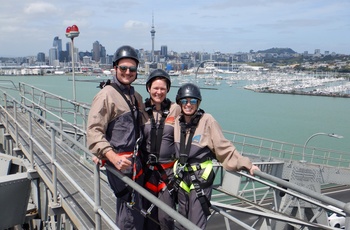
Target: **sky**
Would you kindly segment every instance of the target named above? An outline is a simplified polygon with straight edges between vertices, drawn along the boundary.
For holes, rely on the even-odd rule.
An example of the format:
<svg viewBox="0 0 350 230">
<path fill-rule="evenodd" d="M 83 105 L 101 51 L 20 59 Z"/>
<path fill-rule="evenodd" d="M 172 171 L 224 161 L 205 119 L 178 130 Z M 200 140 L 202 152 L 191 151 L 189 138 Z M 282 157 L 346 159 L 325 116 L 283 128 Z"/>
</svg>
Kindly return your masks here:
<svg viewBox="0 0 350 230">
<path fill-rule="evenodd" d="M 290 48 L 299 53 L 306 51 L 313 54 L 316 49 L 343 54 L 350 55 L 350 0 L 344 0 L 206 0 L 178 0 L 174 1 L 160 0 L 121 0 L 100 0 L 96 1 L 76 0 L 49 0 L 45 1 L 27 0 L 0 0 L 0 57 L 34 56 L 43 51 L 47 55 L 52 46 L 54 37 L 60 36 L 65 51 L 65 44 L 71 40 L 65 37 L 66 28 L 75 24 L 79 27 L 80 34 L 74 41 L 74 46 L 81 51 L 91 51 L 93 42 L 97 41 L 106 48 L 107 54 L 113 55 L 116 49 L 122 45 L 130 45 L 137 49 L 152 50 L 151 30 L 153 17 L 155 33 L 154 50 L 160 50 L 161 45 L 167 45 L 168 51 L 185 52 L 212 52 L 232 53 L 265 50 L 271 48 Z"/>
</svg>

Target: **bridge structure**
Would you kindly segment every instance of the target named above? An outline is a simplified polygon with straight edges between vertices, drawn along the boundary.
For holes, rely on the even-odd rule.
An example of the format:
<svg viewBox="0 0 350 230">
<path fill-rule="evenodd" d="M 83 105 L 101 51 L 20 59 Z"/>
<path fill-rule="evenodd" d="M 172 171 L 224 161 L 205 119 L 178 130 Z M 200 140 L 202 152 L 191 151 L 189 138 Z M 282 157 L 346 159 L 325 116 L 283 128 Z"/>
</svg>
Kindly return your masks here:
<svg viewBox="0 0 350 230">
<path fill-rule="evenodd" d="M 199 229 L 195 225 L 118 171 L 110 167 L 102 168 L 92 163 L 91 154 L 86 146 L 86 131 L 87 116 L 90 108 L 90 104 L 70 100 L 24 83 L 19 83 L 18 87 L 1 87 L 0 125 L 0 203 L 3 208 L 0 211 L 0 229 L 119 229 L 115 224 L 115 207 L 116 199 L 108 184 L 104 171 L 109 170 L 151 202 L 168 213 L 176 221 L 189 229 Z M 345 217 L 345 229 L 350 229 L 350 203 L 325 195 L 324 190 L 348 190 L 350 183 L 350 153 L 276 141 L 232 132 L 224 131 L 225 135 L 243 155 L 250 157 L 253 162 L 260 167 L 261 171 L 256 171 L 254 176 L 241 172 L 226 172 L 218 162 L 214 162 L 216 175 L 211 203 L 212 214 L 208 218 L 208 229 L 224 229 L 218 226 L 218 221 L 227 229 L 335 229 L 340 226 L 329 226 L 327 212 L 331 211 Z"/>
</svg>

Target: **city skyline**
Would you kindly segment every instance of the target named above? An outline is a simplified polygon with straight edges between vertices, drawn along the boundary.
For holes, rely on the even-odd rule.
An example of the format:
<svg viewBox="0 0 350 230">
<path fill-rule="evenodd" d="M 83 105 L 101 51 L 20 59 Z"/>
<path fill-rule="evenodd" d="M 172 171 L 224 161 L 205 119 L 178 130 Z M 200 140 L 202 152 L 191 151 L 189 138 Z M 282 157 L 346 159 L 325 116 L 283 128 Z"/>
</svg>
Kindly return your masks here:
<svg viewBox="0 0 350 230">
<path fill-rule="evenodd" d="M 350 3 L 344 0 L 326 1 L 311 0 L 307 1 L 247 1 L 241 2 L 220 0 L 215 2 L 209 1 L 179 1 L 175 3 L 160 1 L 132 1 L 126 2 L 118 1 L 112 5 L 104 0 L 87 4 L 80 2 L 63 1 L 39 2 L 30 0 L 13 7 L 18 0 L 4 2 L 0 10 L 1 18 L 0 57 L 32 56 L 42 52 L 48 55 L 49 50 L 52 46 L 52 38 L 57 36 L 62 39 L 63 44 L 70 41 L 65 36 L 65 27 L 75 24 L 79 27 L 80 33 L 79 37 L 75 39 L 75 46 L 81 51 L 91 51 L 93 42 L 98 41 L 104 45 L 108 54 L 112 54 L 121 45 L 128 44 L 138 49 L 152 50 L 151 32 L 154 23 L 155 36 L 154 43 L 155 50 L 159 50 L 161 46 L 166 45 L 169 51 L 184 52 L 212 52 L 232 53 L 264 50 L 275 47 L 282 48 L 290 48 L 299 53 L 307 52 L 312 53 L 317 49 L 331 53 L 350 54 L 350 50 L 347 39 L 350 32 L 349 13 L 347 9 Z"/>
</svg>

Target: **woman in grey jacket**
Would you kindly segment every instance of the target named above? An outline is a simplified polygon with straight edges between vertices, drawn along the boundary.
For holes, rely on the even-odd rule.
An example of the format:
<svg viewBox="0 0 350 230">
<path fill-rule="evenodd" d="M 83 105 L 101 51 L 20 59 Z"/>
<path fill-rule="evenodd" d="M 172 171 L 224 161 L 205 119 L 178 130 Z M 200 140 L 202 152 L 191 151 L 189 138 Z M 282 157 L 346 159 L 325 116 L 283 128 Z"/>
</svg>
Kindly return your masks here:
<svg viewBox="0 0 350 230">
<path fill-rule="evenodd" d="M 175 179 L 172 181 L 173 189 L 177 191 L 178 211 L 180 213 L 202 229 L 205 229 L 207 222 L 207 218 L 210 214 L 210 201 L 213 181 L 215 176 L 213 170 L 213 165 L 212 160 L 215 159 L 222 163 L 222 166 L 229 171 L 237 171 L 244 170 L 253 175 L 254 170 L 259 170 L 258 166 L 253 165 L 249 158 L 242 156 L 231 142 L 224 137 L 222 130 L 217 121 L 209 114 L 198 108 L 202 99 L 199 87 L 189 82 L 181 86 L 178 91 L 176 98 L 176 102 L 181 106 L 181 115 L 175 120 L 174 135 L 175 147 L 178 160 L 174 166 Z M 181 225 L 176 227 L 183 229 Z"/>
</svg>

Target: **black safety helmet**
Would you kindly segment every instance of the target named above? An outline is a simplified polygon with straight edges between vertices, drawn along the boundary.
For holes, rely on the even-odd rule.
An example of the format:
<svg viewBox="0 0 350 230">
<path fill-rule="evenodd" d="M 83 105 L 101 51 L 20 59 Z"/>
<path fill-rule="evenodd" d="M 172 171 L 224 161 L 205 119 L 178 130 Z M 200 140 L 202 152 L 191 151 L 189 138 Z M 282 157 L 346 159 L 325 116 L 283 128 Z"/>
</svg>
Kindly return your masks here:
<svg viewBox="0 0 350 230">
<path fill-rule="evenodd" d="M 114 68 L 117 64 L 118 65 L 119 60 L 125 58 L 130 58 L 135 60 L 136 62 L 137 67 L 139 63 L 138 56 L 138 55 L 135 49 L 130 46 L 126 45 L 124 45 L 117 49 L 114 55 L 113 60 L 113 66 Z"/>
<path fill-rule="evenodd" d="M 169 74 L 165 71 L 161 69 L 157 69 L 153 71 L 152 71 L 149 76 L 146 82 L 146 89 L 148 92 L 148 89 L 151 85 L 154 80 L 158 77 L 163 78 L 165 78 L 167 83 L 167 91 L 169 92 L 171 85 L 171 80 Z"/>
<path fill-rule="evenodd" d="M 194 84 L 190 83 L 184 83 L 179 89 L 176 96 L 176 101 L 179 105 L 179 101 L 184 98 L 195 98 L 201 101 L 202 99 L 199 87 Z"/>
</svg>

